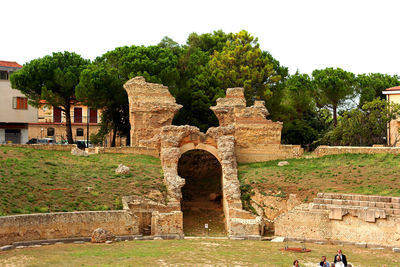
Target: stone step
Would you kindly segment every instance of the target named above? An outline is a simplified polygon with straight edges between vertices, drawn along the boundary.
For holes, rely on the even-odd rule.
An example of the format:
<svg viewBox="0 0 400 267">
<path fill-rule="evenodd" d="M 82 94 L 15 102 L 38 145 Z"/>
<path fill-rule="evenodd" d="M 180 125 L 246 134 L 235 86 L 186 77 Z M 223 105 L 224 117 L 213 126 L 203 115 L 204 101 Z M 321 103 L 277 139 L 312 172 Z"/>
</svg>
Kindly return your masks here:
<svg viewBox="0 0 400 267">
<path fill-rule="evenodd" d="M 386 208 L 371 207 L 359 206 L 351 206 L 328 204 L 326 204 L 312 203 L 311 209 L 328 210 L 331 208 L 339 208 L 337 207 L 345 208 L 350 210 L 354 210 L 365 209 L 379 211 L 383 211 L 388 215 L 400 215 L 400 209 Z"/>
<path fill-rule="evenodd" d="M 387 202 L 369 201 L 352 200 L 338 199 L 318 198 L 314 198 L 314 203 L 321 204 L 331 204 L 335 205 L 352 206 L 372 207 L 383 208 L 387 208 L 400 209 L 400 203 Z"/>
<path fill-rule="evenodd" d="M 370 195 L 350 194 L 329 193 L 318 193 L 316 198 L 330 199 L 351 200 L 362 201 L 383 202 L 396 203 L 400 203 L 400 197 L 382 196 Z"/>
</svg>

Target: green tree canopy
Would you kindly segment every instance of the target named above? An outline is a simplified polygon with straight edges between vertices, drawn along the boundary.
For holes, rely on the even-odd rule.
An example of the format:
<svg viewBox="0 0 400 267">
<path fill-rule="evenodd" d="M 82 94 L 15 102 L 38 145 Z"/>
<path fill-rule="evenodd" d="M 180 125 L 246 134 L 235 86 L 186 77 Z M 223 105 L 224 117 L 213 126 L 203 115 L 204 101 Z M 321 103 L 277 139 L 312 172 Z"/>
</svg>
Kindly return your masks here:
<svg viewBox="0 0 400 267">
<path fill-rule="evenodd" d="M 213 79 L 217 82 L 220 88 L 225 89 L 231 87 L 244 87 L 246 100 L 248 104 L 252 104 L 257 99 L 265 100 L 271 98 L 272 92 L 270 89 L 270 85 L 279 81 L 281 78 L 274 69 L 274 66 L 268 56 L 264 55 L 259 47 L 258 39 L 251 36 L 248 32 L 244 30 L 232 36 L 232 41 L 228 41 L 221 52 L 215 51 L 210 60 L 210 67 Z"/>
<path fill-rule="evenodd" d="M 125 132 L 125 134 L 129 134 L 129 118 L 125 110 L 128 105 L 128 99 L 126 91 L 123 88 L 123 80 L 119 78 L 117 69 L 110 66 L 104 63 L 90 64 L 86 69 L 82 71 L 80 82 L 76 89 L 76 95 L 78 99 L 87 105 L 92 107 L 101 108 L 102 110 L 101 130 L 99 131 L 100 135 L 106 135 L 112 128 L 113 132 L 111 146 L 115 146 L 115 140 L 117 132 L 120 131 Z"/>
<path fill-rule="evenodd" d="M 19 90 L 29 98 L 31 104 L 38 106 L 41 99 L 45 100 L 54 107 L 60 108 L 66 114 L 66 131 L 67 139 L 69 144 L 73 143 L 71 124 L 71 117 L 70 113 L 71 105 L 75 100 L 75 89 L 80 80 L 80 74 L 90 61 L 84 59 L 78 54 L 71 52 L 59 52 L 37 59 L 33 60 L 25 64 L 23 68 L 16 72 L 11 77 L 11 83 L 12 87 Z"/>
<path fill-rule="evenodd" d="M 332 109 L 333 115 L 333 123 L 336 128 L 337 122 L 337 109 L 342 105 L 349 99 L 355 95 L 355 76 L 353 73 L 345 71 L 339 68 L 327 68 L 320 70 L 314 70 L 312 74 L 314 79 L 314 82 L 316 86 L 318 95 L 318 104 L 325 106 Z"/>
<path fill-rule="evenodd" d="M 361 109 L 357 108 L 351 110 L 344 113 L 340 119 L 338 125 L 324 136 L 324 143 L 334 145 L 370 146 L 374 144 L 386 144 L 387 125 L 390 121 L 400 115 L 400 105 L 398 104 L 390 103 L 385 100 L 380 99 L 376 99 L 370 102 L 366 102 Z"/>
<path fill-rule="evenodd" d="M 174 95 L 178 103 L 183 105 L 182 109 L 174 116 L 173 124 L 180 125 L 190 124 L 199 127 L 201 131 L 205 132 L 210 126 L 218 126 L 218 121 L 216 117 L 209 108 L 214 105 L 217 98 L 224 96 L 224 91 L 218 87 L 212 78 L 209 66 L 210 56 L 216 51 L 221 51 L 227 41 L 231 38 L 232 34 L 227 34 L 222 31 L 214 31 L 216 32 L 199 35 L 195 33 L 190 34 L 187 41 L 187 44 L 183 46 L 179 59 L 178 69 L 180 74 L 180 78 L 177 90 Z"/>
<path fill-rule="evenodd" d="M 362 74 L 357 76 L 357 90 L 360 95 L 360 101 L 359 106 L 362 107 L 364 103 L 369 102 L 377 98 L 386 99 L 382 93 L 385 89 L 396 86 L 400 85 L 400 77 L 396 75 L 393 76 L 385 74 L 377 73 L 371 73 L 369 74 Z"/>
<path fill-rule="evenodd" d="M 303 114 L 307 112 L 315 110 L 315 95 L 316 91 L 315 86 L 309 75 L 296 73 L 296 74 L 290 76 L 286 83 L 286 87 L 285 104 L 289 107 L 290 111 L 289 115 L 293 118 L 298 119 L 303 118 Z"/>
<path fill-rule="evenodd" d="M 129 108 L 128 97 L 123 87 L 124 83 L 131 78 L 138 76 L 144 76 L 147 82 L 161 83 L 170 87 L 171 90 L 174 90 L 179 77 L 179 73 L 177 69 L 178 57 L 172 49 L 177 47 L 173 45 L 173 47 L 165 48 L 158 46 L 151 46 L 147 47 L 141 46 L 119 47 L 97 58 L 87 69 L 82 72 L 81 81 L 77 89 L 77 95 L 79 99 L 92 106 L 103 108 L 101 129 L 100 134 L 106 134 L 111 130 L 113 131 L 112 146 L 115 146 L 115 138 L 118 131 L 121 134 L 129 137 L 130 126 L 129 123 Z M 164 38 L 165 47 L 173 43 L 170 39 Z"/>
</svg>

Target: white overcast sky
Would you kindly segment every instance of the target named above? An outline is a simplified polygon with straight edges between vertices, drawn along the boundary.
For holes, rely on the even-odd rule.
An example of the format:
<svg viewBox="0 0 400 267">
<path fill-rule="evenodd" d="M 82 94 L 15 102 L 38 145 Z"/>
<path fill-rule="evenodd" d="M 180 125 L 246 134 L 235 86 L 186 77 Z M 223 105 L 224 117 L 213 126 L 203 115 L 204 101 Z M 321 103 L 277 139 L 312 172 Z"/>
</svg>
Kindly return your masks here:
<svg viewBox="0 0 400 267">
<path fill-rule="evenodd" d="M 0 20 L 2 24 L 0 38 L 0 60 L 16 61 L 22 64 L 39 57 L 59 51 L 73 51 L 91 60 L 118 46 L 133 45 L 156 45 L 164 36 L 168 36 L 181 44 L 185 43 L 190 32 L 205 33 L 220 29 L 226 32 L 237 32 L 244 29 L 254 36 L 258 37 L 262 49 L 268 51 L 293 73 L 297 70 L 304 73 L 310 73 L 315 69 L 330 67 L 339 67 L 357 74 L 375 72 L 400 75 L 400 0 L 346 0 L 327 1 L 323 0 L 238 1 L 212 0 L 191 1 L 187 0 L 146 0 L 136 1 L 110 0 L 106 1 L 78 0 L 34 0 L 5 0 L 0 4 Z"/>
</svg>

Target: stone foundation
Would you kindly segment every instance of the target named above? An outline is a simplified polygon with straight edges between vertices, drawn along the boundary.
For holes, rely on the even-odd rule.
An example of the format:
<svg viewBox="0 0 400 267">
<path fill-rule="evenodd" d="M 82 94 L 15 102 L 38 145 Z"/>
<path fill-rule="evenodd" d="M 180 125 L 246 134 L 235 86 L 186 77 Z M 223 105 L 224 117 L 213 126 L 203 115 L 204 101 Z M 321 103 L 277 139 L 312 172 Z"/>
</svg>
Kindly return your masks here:
<svg viewBox="0 0 400 267">
<path fill-rule="evenodd" d="M 135 235 L 139 233 L 139 227 L 137 217 L 126 211 L 85 211 L 83 212 L 71 212 L 53 213 L 33 214 L 9 216 L 4 216 L 0 217 L 0 246 L 11 244 L 15 242 L 22 241 L 40 240 L 66 238 L 81 237 L 90 237 L 93 231 L 97 228 L 102 228 L 107 230 L 116 235 Z"/>
<path fill-rule="evenodd" d="M 307 204 L 303 204 L 290 211 L 279 216 L 275 221 L 275 234 L 293 239 L 309 239 L 330 242 L 337 242 L 366 243 L 366 246 L 383 246 L 396 247 L 400 246 L 400 197 L 387 197 L 346 194 L 337 194 L 319 193 L 317 198 L 315 198 L 313 203 Z"/>
<path fill-rule="evenodd" d="M 346 154 L 344 153 L 353 154 L 379 154 L 383 153 L 390 154 L 400 154 L 400 147 L 363 147 L 341 146 L 318 146 L 314 151 L 312 154 L 318 157 L 329 155 Z"/>
<path fill-rule="evenodd" d="M 90 148 L 89 151 L 95 153 L 104 154 L 102 153 L 113 154 L 117 153 L 126 154 L 134 154 L 147 155 L 159 158 L 159 151 L 158 149 L 145 147 L 129 146 L 131 147 L 100 147 Z"/>
<path fill-rule="evenodd" d="M 74 144 L 70 145 L 66 145 L 48 144 L 0 144 L 0 146 L 18 147 L 29 148 L 44 150 L 64 151 L 71 151 L 72 147 L 73 148 L 77 146 Z"/>
</svg>

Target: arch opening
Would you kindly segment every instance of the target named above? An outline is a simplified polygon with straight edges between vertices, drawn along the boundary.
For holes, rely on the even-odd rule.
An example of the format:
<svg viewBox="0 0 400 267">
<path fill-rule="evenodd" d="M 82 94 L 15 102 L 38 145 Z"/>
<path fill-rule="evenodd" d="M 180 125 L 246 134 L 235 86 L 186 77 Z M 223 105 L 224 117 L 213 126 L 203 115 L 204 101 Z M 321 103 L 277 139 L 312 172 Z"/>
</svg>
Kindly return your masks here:
<svg viewBox="0 0 400 267">
<path fill-rule="evenodd" d="M 183 225 L 185 235 L 200 235 L 221 236 L 226 235 L 225 223 L 224 222 L 225 218 L 223 209 L 222 194 L 222 168 L 220 163 L 217 158 L 208 151 L 198 149 L 194 149 L 185 152 L 181 156 L 178 163 L 178 175 L 185 179 L 185 184 L 182 188 L 182 193 L 181 208 L 183 212 Z M 207 223 L 208 228 L 204 227 Z"/>
</svg>

